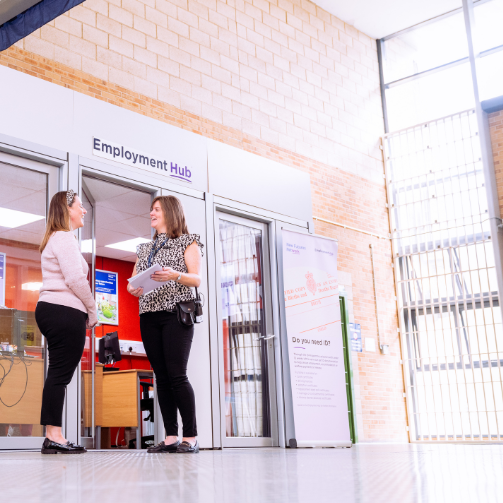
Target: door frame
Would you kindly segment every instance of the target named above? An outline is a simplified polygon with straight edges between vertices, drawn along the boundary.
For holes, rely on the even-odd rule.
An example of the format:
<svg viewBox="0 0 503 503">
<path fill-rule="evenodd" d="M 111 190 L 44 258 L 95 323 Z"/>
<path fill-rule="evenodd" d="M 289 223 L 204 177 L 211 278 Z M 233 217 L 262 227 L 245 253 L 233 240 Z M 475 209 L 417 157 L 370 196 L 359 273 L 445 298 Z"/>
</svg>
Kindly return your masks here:
<svg viewBox="0 0 503 503">
<path fill-rule="evenodd" d="M 286 428 L 285 401 L 288 390 L 285 396 L 285 384 L 290 382 L 289 377 L 284 375 L 283 354 L 283 330 L 281 318 L 281 305 L 283 281 L 281 246 L 278 242 L 282 225 L 303 232 L 309 233 L 313 227 L 311 222 L 289 217 L 207 193 L 206 198 L 207 237 L 208 249 L 208 285 L 215 287 L 209 291 L 208 308 L 210 315 L 210 340 L 213 418 L 213 428 L 214 448 L 224 448 L 225 441 L 224 417 L 222 417 L 223 404 L 225 398 L 221 376 L 223 369 L 223 356 L 221 344 L 219 321 L 219 290 L 217 282 L 218 254 L 217 246 L 218 218 L 217 213 L 219 212 L 266 224 L 268 229 L 270 281 L 272 316 L 272 331 L 276 336 L 273 340 L 274 344 L 277 438 L 276 445 L 282 448 L 286 447 Z"/>
<path fill-rule="evenodd" d="M 153 185 L 143 173 L 131 172 L 132 178 L 121 176 L 120 169 L 112 165 L 78 157 L 78 178 L 74 181 L 80 198 L 84 189 L 84 178 L 88 177 L 142 191 L 150 194 L 152 200 L 163 193 L 161 186 Z M 82 437 L 81 419 L 82 403 L 81 365 L 80 361 L 72 380 L 67 389 L 67 394 L 72 404 L 67 411 L 68 424 L 74 427 L 74 436 L 79 444 L 91 449 L 100 449 L 101 445 L 96 445 L 100 440 L 100 436 L 97 432 L 95 424 L 95 406 L 94 402 L 95 392 L 94 372 L 95 368 L 96 345 L 95 330 L 92 329 L 91 348 L 93 356 L 92 362 L 92 420 L 91 437 Z M 92 237 L 93 241 L 92 252 L 92 279 L 93 283 L 91 288 L 94 296 L 94 285 L 95 263 L 96 256 L 94 243 L 96 239 L 96 215 L 93 211 L 93 224 Z M 159 415 L 155 413 L 154 431 L 157 431 L 157 419 Z M 96 207 L 92 195 L 88 193 L 87 197 L 93 202 L 94 212 Z M 82 240 L 82 233 L 80 228 L 78 234 L 79 247 Z M 155 403 L 157 404 L 157 391 L 154 384 Z"/>
<path fill-rule="evenodd" d="M 223 374 L 224 370 L 223 339 L 222 329 L 220 321 L 222 319 L 221 290 L 218 286 L 220 282 L 218 238 L 215 238 L 216 279 L 218 340 L 219 352 L 218 361 L 219 365 L 220 403 L 220 420 L 222 447 L 271 447 L 278 446 L 278 432 L 276 388 L 274 352 L 275 348 L 274 339 L 268 343 L 272 354 L 268 350 L 268 363 L 274 365 L 274 368 L 269 370 L 268 380 L 269 380 L 271 435 L 270 437 L 226 437 L 225 424 L 225 378 Z M 266 336 L 274 335 L 273 311 L 272 300 L 274 296 L 271 286 L 271 275 L 272 269 L 270 257 L 271 245 L 269 241 L 269 224 L 259 220 L 219 210 L 215 210 L 215 231 L 217 236 L 220 218 L 226 220 L 262 231 L 263 235 L 262 247 L 263 283 L 262 294 L 264 310 Z"/>
<path fill-rule="evenodd" d="M 38 145 L 9 137 L 5 135 L 0 135 L 0 162 L 24 169 L 48 174 L 48 186 L 46 202 L 46 214 L 48 214 L 49 205 L 52 198 L 55 193 L 66 188 L 68 165 L 66 153 L 55 149 L 45 148 Z M 39 449 L 45 437 L 0 437 L 0 450 L 9 449 L 7 450 Z M 45 338 L 42 334 L 42 339 L 44 347 L 44 383 L 47 373 L 48 353 Z M 63 414 L 63 433 L 65 434 L 66 426 L 66 399 Z"/>
</svg>

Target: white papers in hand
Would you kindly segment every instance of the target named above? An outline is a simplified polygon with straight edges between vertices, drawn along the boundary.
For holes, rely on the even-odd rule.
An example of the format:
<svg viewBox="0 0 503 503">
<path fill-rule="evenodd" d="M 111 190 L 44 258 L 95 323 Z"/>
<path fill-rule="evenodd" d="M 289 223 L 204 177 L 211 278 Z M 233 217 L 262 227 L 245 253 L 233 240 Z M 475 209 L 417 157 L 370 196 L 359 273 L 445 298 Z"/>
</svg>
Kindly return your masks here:
<svg viewBox="0 0 503 503">
<path fill-rule="evenodd" d="M 154 280 L 149 277 L 158 271 L 162 271 L 162 267 L 158 264 L 154 264 L 153 266 L 131 278 L 128 279 L 129 283 L 136 289 L 142 287 L 143 289 L 143 294 L 146 294 L 162 286 L 168 282 L 159 282 Z"/>
</svg>

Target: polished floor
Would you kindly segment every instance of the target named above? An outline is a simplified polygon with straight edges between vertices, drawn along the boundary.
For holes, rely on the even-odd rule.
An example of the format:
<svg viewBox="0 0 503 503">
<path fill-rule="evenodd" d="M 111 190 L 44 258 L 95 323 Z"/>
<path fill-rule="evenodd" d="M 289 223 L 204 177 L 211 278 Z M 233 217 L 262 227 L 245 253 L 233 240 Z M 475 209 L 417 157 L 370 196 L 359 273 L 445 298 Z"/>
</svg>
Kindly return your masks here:
<svg viewBox="0 0 503 503">
<path fill-rule="evenodd" d="M 143 451 L 93 452 L 77 456 L 44 456 L 34 452 L 0 452 L 0 502 L 81 503 L 93 502 L 154 503 L 203 502 L 207 503 L 286 502 L 290 503 L 359 502 L 379 503 L 438 502 L 503 502 L 503 445 L 417 445 L 361 444 L 350 449 L 232 449 L 221 451 L 203 451 L 198 455 L 150 455 Z"/>
</svg>

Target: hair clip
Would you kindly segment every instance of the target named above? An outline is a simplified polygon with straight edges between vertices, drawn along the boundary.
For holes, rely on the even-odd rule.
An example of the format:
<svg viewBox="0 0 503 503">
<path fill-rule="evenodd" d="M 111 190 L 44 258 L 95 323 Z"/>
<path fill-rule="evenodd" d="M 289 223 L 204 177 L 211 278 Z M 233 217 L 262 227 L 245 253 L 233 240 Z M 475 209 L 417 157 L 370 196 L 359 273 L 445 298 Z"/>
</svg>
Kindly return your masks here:
<svg viewBox="0 0 503 503">
<path fill-rule="evenodd" d="M 68 206 L 71 206 L 75 197 L 75 192 L 71 189 L 66 192 L 66 198 Z"/>
</svg>

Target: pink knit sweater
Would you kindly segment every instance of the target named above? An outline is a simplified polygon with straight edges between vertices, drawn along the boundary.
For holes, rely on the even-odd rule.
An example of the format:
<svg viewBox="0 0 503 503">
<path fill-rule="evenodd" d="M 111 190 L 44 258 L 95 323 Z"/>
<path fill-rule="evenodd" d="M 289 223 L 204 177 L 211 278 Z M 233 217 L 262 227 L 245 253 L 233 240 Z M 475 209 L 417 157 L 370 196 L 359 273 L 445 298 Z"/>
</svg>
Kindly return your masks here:
<svg viewBox="0 0 503 503">
<path fill-rule="evenodd" d="M 97 319 L 96 306 L 87 277 L 89 268 L 80 251 L 77 240 L 72 232 L 57 231 L 51 236 L 41 256 L 43 282 L 40 292 L 39 301 L 66 306 L 88 313 L 88 326 L 95 326 Z"/>
</svg>

